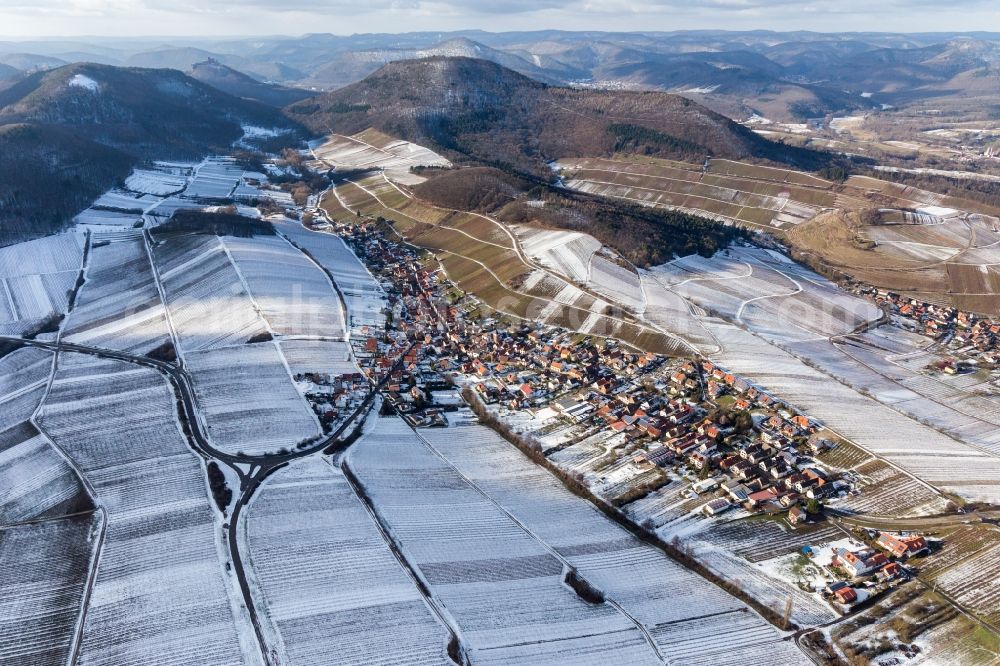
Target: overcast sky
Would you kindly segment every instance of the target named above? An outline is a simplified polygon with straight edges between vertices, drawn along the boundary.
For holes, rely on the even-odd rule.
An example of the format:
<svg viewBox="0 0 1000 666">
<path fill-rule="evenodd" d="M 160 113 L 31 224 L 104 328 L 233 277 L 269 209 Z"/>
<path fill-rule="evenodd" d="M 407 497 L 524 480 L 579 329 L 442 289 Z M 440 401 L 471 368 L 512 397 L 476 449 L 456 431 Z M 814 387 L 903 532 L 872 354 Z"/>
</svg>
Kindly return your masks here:
<svg viewBox="0 0 1000 666">
<path fill-rule="evenodd" d="M 219 0 L 0 0 L 0 36 L 11 37 L 94 35 L 295 35 L 313 32 L 330 32 L 338 34 L 479 28 L 494 31 L 552 28 L 575 30 L 670 30 L 708 28 L 737 30 L 762 28 L 778 30 L 801 29 L 820 31 L 1000 31 L 1000 0 L 446 0 L 248 0 L 241 3 Z"/>
</svg>

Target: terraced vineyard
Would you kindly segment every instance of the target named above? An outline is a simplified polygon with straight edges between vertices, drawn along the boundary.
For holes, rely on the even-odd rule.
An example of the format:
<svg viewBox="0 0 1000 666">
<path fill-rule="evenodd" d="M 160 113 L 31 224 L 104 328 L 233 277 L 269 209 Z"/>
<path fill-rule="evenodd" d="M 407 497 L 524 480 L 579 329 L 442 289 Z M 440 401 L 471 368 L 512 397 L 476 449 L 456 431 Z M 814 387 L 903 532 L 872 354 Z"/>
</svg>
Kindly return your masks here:
<svg viewBox="0 0 1000 666">
<path fill-rule="evenodd" d="M 325 142 L 313 149 L 313 154 L 317 161 L 326 166 L 336 166 L 342 169 L 385 169 L 401 182 L 419 182 L 423 179 L 410 173 L 411 166 L 450 166 L 450 162 L 427 148 L 405 141 L 399 140 L 373 129 L 369 129 L 354 136 L 330 135 Z"/>
<path fill-rule="evenodd" d="M 139 236 L 91 246 L 85 284 L 81 289 L 74 307 L 63 330 L 63 337 L 67 342 L 137 353 L 147 353 L 170 340 L 166 314 L 143 238 Z"/>
<path fill-rule="evenodd" d="M 834 208 L 837 198 L 831 182 L 792 171 L 747 165 L 721 160 L 711 160 L 706 170 L 688 163 L 655 160 L 583 158 L 579 159 L 561 159 L 556 163 L 567 187 L 593 194 L 618 198 L 653 206 L 682 209 L 715 219 L 775 230 L 799 224 L 814 217 L 824 208 Z"/>
<path fill-rule="evenodd" d="M 993 313 L 1000 311 L 1000 298 L 996 294 L 1000 279 L 994 271 L 1000 208 L 864 176 L 852 176 L 840 184 L 802 172 L 714 159 L 701 166 L 634 156 L 618 156 L 613 159 L 581 158 L 559 160 L 556 165 L 566 186 L 584 192 L 659 207 L 682 210 L 726 222 L 764 230 L 790 242 L 792 248 L 838 274 L 848 274 L 864 282 L 975 311 Z M 861 219 L 857 213 L 866 209 L 879 212 Z"/>
<path fill-rule="evenodd" d="M 637 664 L 658 663 L 657 656 L 635 624 L 624 614 L 608 604 L 588 604 L 563 583 L 565 565 L 543 541 L 463 479 L 459 473 L 421 443 L 399 418 L 380 418 L 348 455 L 348 462 L 401 551 L 459 627 L 473 662 L 487 664 L 542 663 L 548 660 L 599 665 L 611 659 Z"/>
<path fill-rule="evenodd" d="M 258 236 L 250 239 L 224 237 L 223 242 L 242 278 L 249 288 L 250 294 L 275 333 L 284 336 L 323 337 L 343 338 L 344 323 L 341 305 L 333 288 L 321 270 L 299 251 L 279 236 Z"/>
<path fill-rule="evenodd" d="M 14 666 L 31 666 L 37 664 L 64 664 L 70 661 L 77 624 L 85 597 L 88 575 L 96 557 L 101 518 L 99 514 L 88 514 L 82 516 L 6 527 L 0 526 L 0 652 L 0 662 Z"/>
<path fill-rule="evenodd" d="M 335 204 L 327 203 L 331 216 L 336 217 L 340 209 L 390 221 L 395 229 L 410 242 L 431 249 L 449 278 L 465 291 L 472 293 L 496 310 L 527 320 L 540 321 L 601 337 L 615 337 L 640 348 L 667 354 L 684 353 L 685 343 L 670 335 L 644 324 L 606 298 L 581 288 L 564 275 L 528 258 L 515 235 L 505 225 L 480 214 L 445 209 L 422 203 L 381 174 L 338 185 Z M 614 270 L 618 265 L 601 257 L 590 262 Z"/>
<path fill-rule="evenodd" d="M 198 404 L 203 411 L 209 437 L 218 449 L 234 454 L 240 452 L 249 455 L 257 455 L 292 447 L 299 443 L 319 436 L 321 431 L 318 422 L 293 384 L 288 368 L 276 344 L 265 342 L 189 354 L 186 358 Z"/>
<path fill-rule="evenodd" d="M 163 655 L 187 664 L 236 664 L 254 652 L 254 645 L 241 645 L 242 632 L 216 545 L 216 529 L 202 463 L 187 447 L 175 418 L 174 396 L 163 378 L 153 370 L 62 352 L 54 383 L 40 415 L 40 425 L 81 469 L 107 514 L 106 532 L 81 639 L 79 664 L 136 664 L 163 663 Z M 101 418 L 92 418 L 97 408 Z"/>
<path fill-rule="evenodd" d="M 320 459 L 312 458 L 296 463 L 267 481 L 250 506 L 246 524 L 245 545 L 260 597 L 275 632 L 274 643 L 279 646 L 278 662 L 292 665 L 327 664 L 334 653 L 339 664 L 451 664 L 447 657 L 448 631 L 424 601 L 415 582 L 408 577 L 340 470 Z"/>
</svg>

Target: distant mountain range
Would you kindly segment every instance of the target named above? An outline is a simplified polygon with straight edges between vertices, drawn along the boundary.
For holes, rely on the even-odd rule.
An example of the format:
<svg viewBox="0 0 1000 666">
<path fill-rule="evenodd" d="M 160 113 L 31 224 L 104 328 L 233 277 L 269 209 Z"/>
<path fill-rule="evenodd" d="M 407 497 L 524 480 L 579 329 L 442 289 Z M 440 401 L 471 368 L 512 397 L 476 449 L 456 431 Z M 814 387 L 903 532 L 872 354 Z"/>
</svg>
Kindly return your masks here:
<svg viewBox="0 0 1000 666">
<path fill-rule="evenodd" d="M 737 119 L 756 113 L 778 120 L 802 119 L 886 105 L 902 106 L 931 96 L 945 104 L 977 95 L 995 83 L 1000 62 L 1000 35 L 989 33 L 896 34 L 886 33 L 846 34 L 699 31 L 665 33 L 549 32 L 491 33 L 478 31 L 338 36 L 318 33 L 301 37 L 222 40 L 180 40 L 156 45 L 144 40 L 54 41 L 0 43 L 0 64 L 26 72 L 80 61 L 192 71 L 197 64 L 211 60 L 262 82 L 322 91 L 355 83 L 391 61 L 439 56 L 464 56 L 489 60 L 542 82 L 605 88 L 649 89 L 678 92 Z M 0 68 L 0 87 L 10 71 Z M 260 91 L 250 98 L 263 99 Z"/>
<path fill-rule="evenodd" d="M 242 134 L 241 124 L 284 129 L 301 136 L 333 130 L 351 133 L 370 127 L 433 146 L 457 157 L 539 178 L 548 178 L 547 159 L 621 152 L 694 160 L 710 156 L 782 163 L 808 169 L 822 166 L 830 156 L 765 140 L 731 121 L 757 114 L 776 120 L 798 120 L 888 106 L 975 119 L 995 116 L 1000 79 L 1000 34 L 843 34 L 744 32 L 611 33 L 547 31 L 515 33 L 461 32 L 217 40 L 195 39 L 158 43 L 142 40 L 0 42 L 0 175 L 0 227 L 59 225 L 68 212 L 124 176 L 129 166 L 151 159 L 191 159 L 227 147 Z"/>
<path fill-rule="evenodd" d="M 213 59 L 194 64 L 187 73 L 193 78 L 207 85 L 238 98 L 257 102 L 277 108 L 283 107 L 314 95 L 316 93 L 304 89 L 264 83 Z"/>
</svg>

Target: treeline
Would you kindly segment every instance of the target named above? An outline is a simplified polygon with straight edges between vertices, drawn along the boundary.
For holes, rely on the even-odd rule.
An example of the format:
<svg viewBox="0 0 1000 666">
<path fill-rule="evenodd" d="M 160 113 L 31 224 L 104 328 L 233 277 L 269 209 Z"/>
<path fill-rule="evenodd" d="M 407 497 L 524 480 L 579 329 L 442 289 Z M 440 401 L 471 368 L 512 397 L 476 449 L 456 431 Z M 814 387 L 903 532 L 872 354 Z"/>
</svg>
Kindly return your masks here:
<svg viewBox="0 0 1000 666">
<path fill-rule="evenodd" d="M 1000 207 L 1000 182 L 985 180 L 956 178 L 935 174 L 902 172 L 898 171 L 868 170 L 864 174 L 872 177 L 933 192 L 944 195 L 967 199 L 992 206 Z"/>
<path fill-rule="evenodd" d="M 682 212 L 647 207 L 623 201 L 567 191 L 536 180 L 531 183 L 519 175 L 488 168 L 470 168 L 441 172 L 428 181 L 414 188 L 414 192 L 420 197 L 442 207 L 488 213 L 510 224 L 532 224 L 543 227 L 578 231 L 590 234 L 602 243 L 613 248 L 635 265 L 645 267 L 664 263 L 678 256 L 697 254 L 708 257 L 738 240 L 751 238 L 752 233 L 741 227 L 729 226 L 704 218 Z"/>
<path fill-rule="evenodd" d="M 25 125 L 0 125 L 0 245 L 8 245 L 60 231 L 66 227 L 72 217 L 84 209 L 104 191 L 121 182 L 128 176 L 134 159 L 118 151 L 80 138 L 57 128 Z"/>
<path fill-rule="evenodd" d="M 602 243 L 616 250 L 632 263 L 642 268 L 667 262 L 678 256 L 696 254 L 708 257 L 729 246 L 737 239 L 749 239 L 752 233 L 742 227 L 730 226 L 682 212 L 644 207 L 624 202 L 573 199 L 569 197 L 555 197 L 555 201 L 547 201 L 545 208 L 537 209 L 522 204 L 508 207 L 501 216 L 510 222 L 539 223 L 546 226 L 589 233 Z"/>
<path fill-rule="evenodd" d="M 607 131 L 615 140 L 613 151 L 647 155 L 654 155 L 663 157 L 674 156 L 688 159 L 709 156 L 712 152 L 707 148 L 697 143 L 683 139 L 643 126 L 625 123 L 613 123 L 607 127 Z"/>
<path fill-rule="evenodd" d="M 256 236 L 275 235 L 275 230 L 272 222 L 237 214 L 235 207 L 227 207 L 215 212 L 196 210 L 179 210 L 165 223 L 157 227 L 154 234 L 159 235 L 186 233 L 198 233 L 222 235 L 248 238 Z"/>
<path fill-rule="evenodd" d="M 413 188 L 418 195 L 443 207 L 471 211 L 493 211 L 511 202 L 532 186 L 529 182 L 513 174 L 506 174 L 497 169 L 486 167 L 470 167 L 457 170 L 448 170 L 435 173 L 426 170 L 425 175 L 432 176 L 429 180 Z"/>
</svg>

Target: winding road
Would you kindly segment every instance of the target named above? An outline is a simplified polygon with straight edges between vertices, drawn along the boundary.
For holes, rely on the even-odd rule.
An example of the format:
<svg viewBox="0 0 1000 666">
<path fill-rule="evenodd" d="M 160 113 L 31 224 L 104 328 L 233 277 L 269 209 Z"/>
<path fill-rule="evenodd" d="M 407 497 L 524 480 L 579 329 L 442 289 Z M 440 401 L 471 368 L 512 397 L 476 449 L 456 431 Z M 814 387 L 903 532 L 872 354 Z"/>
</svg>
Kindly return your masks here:
<svg viewBox="0 0 1000 666">
<path fill-rule="evenodd" d="M 118 351 L 58 341 L 32 340 L 0 335 L 0 340 L 48 350 L 83 354 L 119 361 L 153 369 L 166 376 L 177 396 L 178 418 L 185 424 L 190 435 L 188 442 L 194 451 L 206 460 L 224 463 L 236 472 L 240 480 L 239 497 L 235 503 L 227 525 L 227 538 L 232 565 L 265 662 L 272 664 L 267 647 L 268 643 L 263 632 L 238 546 L 238 534 L 239 518 L 243 509 L 263 481 L 276 470 L 294 460 L 314 454 L 340 442 L 341 435 L 362 415 L 368 411 L 379 392 L 392 377 L 390 371 L 377 383 L 373 383 L 368 395 L 349 417 L 334 431 L 309 446 L 293 451 L 263 455 L 248 455 L 230 454 L 213 447 L 201 428 L 190 378 L 186 371 L 168 362 Z M 393 370 L 400 369 L 405 353 L 396 362 Z M 240 465 L 250 465 L 246 472 Z"/>
</svg>

